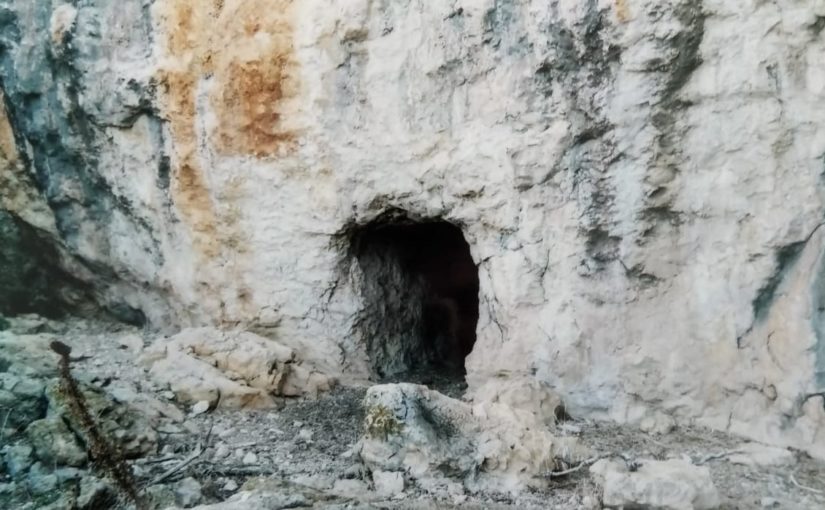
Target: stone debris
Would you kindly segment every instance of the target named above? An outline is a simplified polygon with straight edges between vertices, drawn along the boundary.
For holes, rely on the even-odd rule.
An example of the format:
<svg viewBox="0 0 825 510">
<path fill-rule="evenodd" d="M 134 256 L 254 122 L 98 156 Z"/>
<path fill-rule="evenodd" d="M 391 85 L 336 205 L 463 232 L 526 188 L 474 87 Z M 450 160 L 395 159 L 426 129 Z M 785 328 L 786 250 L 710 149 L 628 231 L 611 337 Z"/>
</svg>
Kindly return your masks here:
<svg viewBox="0 0 825 510">
<path fill-rule="evenodd" d="M 208 411 L 210 406 L 209 401 L 203 400 L 196 403 L 192 408 L 190 412 L 191 416 L 196 416 L 204 413 Z"/>
<path fill-rule="evenodd" d="M 26 434 L 29 442 L 32 445 L 36 458 L 47 465 L 64 465 L 80 467 L 85 465 L 88 459 L 86 452 L 78 441 L 75 435 L 60 417 L 51 417 L 32 422 L 26 430 Z"/>
<path fill-rule="evenodd" d="M 387 497 L 398 495 L 404 491 L 405 486 L 403 473 L 399 472 L 390 472 L 377 470 L 372 473 L 373 483 L 376 491 L 380 496 Z"/>
<path fill-rule="evenodd" d="M 603 459 L 590 466 L 590 471 L 597 479 L 603 490 L 602 500 L 605 507 L 612 508 L 659 508 L 667 510 L 711 510 L 720 506 L 720 497 L 710 475 L 710 470 L 705 466 L 696 466 L 684 460 L 674 459 L 665 461 L 649 460 L 639 460 L 632 470 L 625 462 Z"/>
<path fill-rule="evenodd" d="M 249 332 L 231 332 L 208 328 L 195 328 L 182 331 L 173 337 L 160 339 L 145 351 L 143 360 L 152 376 L 159 384 L 168 385 L 182 403 L 208 402 L 209 408 L 263 408 L 276 406 L 272 396 L 289 396 L 316 395 L 320 391 L 327 391 L 333 386 L 334 380 L 301 364 L 293 350 L 274 341 Z"/>
<path fill-rule="evenodd" d="M 29 444 L 17 444 L 15 445 L 5 445 L 1 451 L 6 468 L 8 472 L 12 477 L 16 477 L 28 470 L 34 462 L 33 449 Z"/>
<path fill-rule="evenodd" d="M 369 468 L 375 470 L 404 471 L 416 478 L 444 477 L 445 472 L 472 487 L 482 483 L 511 490 L 522 487 L 533 478 L 554 467 L 560 454 L 557 448 L 559 442 L 545 423 L 534 412 L 516 410 L 502 403 L 483 402 L 473 405 L 445 396 L 424 386 L 403 383 L 372 386 L 365 397 L 365 432 L 361 445 L 360 456 Z M 568 456 L 576 456 L 575 441 L 569 443 Z"/>
<path fill-rule="evenodd" d="M 770 446 L 757 443 L 746 443 L 737 449 L 738 452 L 728 456 L 727 459 L 730 463 L 752 466 L 788 466 L 793 465 L 796 461 L 796 456 L 790 450 L 783 448 Z"/>
<path fill-rule="evenodd" d="M 199 503 L 202 498 L 202 488 L 200 483 L 195 478 L 187 477 L 176 484 L 174 490 L 176 504 L 184 508 L 189 508 Z"/>
<path fill-rule="evenodd" d="M 93 476 L 85 476 L 80 483 L 77 504 L 78 508 L 82 510 L 88 510 L 104 508 L 111 505 L 116 496 L 114 490 L 107 481 L 102 480 Z"/>
<path fill-rule="evenodd" d="M 75 344 L 76 337 L 67 335 L 79 359 L 74 366 L 90 404 L 117 444 L 128 446 L 133 459 L 129 461 L 149 510 L 203 505 L 207 508 L 315 508 L 324 510 L 398 508 L 575 508 L 596 509 L 606 492 L 603 479 L 586 469 L 591 460 L 615 451 L 630 459 L 650 450 L 653 457 L 706 459 L 719 493 L 741 507 L 818 508 L 825 505 L 821 468 L 805 455 L 793 456 L 793 465 L 763 459 L 786 459 L 789 453 L 710 431 L 680 429 L 654 438 L 630 428 L 571 418 L 551 388 L 528 378 L 502 377 L 500 387 L 481 385 L 464 400 L 449 398 L 435 389 L 410 384 L 382 385 L 367 388 L 338 387 L 315 398 L 285 399 L 281 406 L 263 411 L 220 409 L 194 416 L 184 412 L 178 421 L 149 401 L 178 409 L 163 396 L 164 385 L 154 383 L 129 350 L 120 348 L 116 335 L 106 334 Z M 120 490 L 86 463 L 82 468 L 44 462 L 22 427 L 6 427 L 0 461 L 0 501 L 12 500 L 10 508 L 78 510 L 117 507 Z M 35 422 L 63 416 L 63 406 L 47 366 L 42 374 L 26 363 L 15 361 L 0 365 L 0 377 L 12 389 L 23 383 L 39 391 L 19 391 L 14 398 L 41 402 Z M 659 501 L 649 494 L 672 483 L 653 476 L 664 470 L 657 466 L 645 469 L 643 460 L 639 469 L 618 467 L 624 477 L 638 477 L 640 472 L 655 481 L 629 480 L 624 485 L 642 487 L 629 498 Z M 36 345 L 42 345 L 37 334 L 20 358 L 39 364 Z M 689 501 L 698 484 L 680 471 L 673 476 L 691 488 L 681 488 Z M 68 426 L 61 432 L 83 445 L 82 434 Z M 741 465 L 737 456 L 747 453 L 762 462 Z M 142 428 L 157 432 L 154 444 L 149 435 L 137 433 Z M 585 465 L 559 477 L 544 476 Z M 160 474 L 182 467 L 157 483 Z M 33 497 L 39 506 L 24 505 Z"/>
</svg>

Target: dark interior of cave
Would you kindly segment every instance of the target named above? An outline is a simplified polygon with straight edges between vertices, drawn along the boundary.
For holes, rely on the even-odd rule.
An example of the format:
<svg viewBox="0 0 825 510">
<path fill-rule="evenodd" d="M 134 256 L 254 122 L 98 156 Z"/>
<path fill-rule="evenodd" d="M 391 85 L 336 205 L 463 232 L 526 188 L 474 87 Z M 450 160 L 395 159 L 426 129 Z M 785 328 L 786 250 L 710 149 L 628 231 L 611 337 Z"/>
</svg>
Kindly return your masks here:
<svg viewBox="0 0 825 510">
<path fill-rule="evenodd" d="M 465 375 L 464 360 L 473 348 L 479 311 L 479 288 L 478 271 L 460 228 L 445 221 L 423 221 L 395 220 L 374 223 L 362 228 L 354 240 L 357 258 L 363 274 L 362 292 L 365 303 L 361 326 L 365 331 L 374 375 L 381 379 L 391 378 L 407 372 L 429 373 L 443 377 L 457 377 Z"/>
</svg>

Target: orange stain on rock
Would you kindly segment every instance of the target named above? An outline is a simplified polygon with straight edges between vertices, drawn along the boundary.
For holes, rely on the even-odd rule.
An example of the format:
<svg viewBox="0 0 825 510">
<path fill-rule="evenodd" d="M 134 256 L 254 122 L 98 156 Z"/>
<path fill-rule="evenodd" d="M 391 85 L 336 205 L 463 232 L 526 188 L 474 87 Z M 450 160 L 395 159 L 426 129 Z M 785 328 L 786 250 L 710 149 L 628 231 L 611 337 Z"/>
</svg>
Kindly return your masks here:
<svg viewBox="0 0 825 510">
<path fill-rule="evenodd" d="M 628 0 L 616 0 L 615 4 L 615 8 L 616 14 L 618 21 L 622 23 L 626 22 L 630 19 L 630 15 L 628 3 Z"/>
<path fill-rule="evenodd" d="M 199 85 L 206 79 L 211 80 L 208 102 L 217 122 L 205 136 L 220 155 L 250 155 L 261 158 L 289 155 L 296 149 L 299 130 L 290 123 L 300 89 L 297 63 L 294 57 L 292 18 L 293 2 L 288 0 L 160 0 L 153 5 L 154 20 L 162 37 L 161 67 L 156 78 L 160 86 L 159 100 L 163 116 L 168 121 L 173 143 L 173 198 L 181 214 L 192 230 L 195 246 L 207 255 L 214 254 L 221 241 L 217 231 L 219 219 L 198 158 L 197 148 L 204 140 L 198 140 L 198 113 L 196 105 Z"/>
<path fill-rule="evenodd" d="M 219 119 L 215 135 L 215 144 L 220 153 L 236 155 L 248 154 L 263 157 L 287 155 L 295 150 L 299 131 L 291 121 L 290 113 L 296 110 L 296 102 L 300 89 L 298 77 L 298 65 L 294 56 L 292 12 L 294 2 L 286 0 L 238 0 L 226 3 L 219 19 L 221 26 L 212 40 L 212 61 L 216 85 L 210 101 Z"/>
</svg>

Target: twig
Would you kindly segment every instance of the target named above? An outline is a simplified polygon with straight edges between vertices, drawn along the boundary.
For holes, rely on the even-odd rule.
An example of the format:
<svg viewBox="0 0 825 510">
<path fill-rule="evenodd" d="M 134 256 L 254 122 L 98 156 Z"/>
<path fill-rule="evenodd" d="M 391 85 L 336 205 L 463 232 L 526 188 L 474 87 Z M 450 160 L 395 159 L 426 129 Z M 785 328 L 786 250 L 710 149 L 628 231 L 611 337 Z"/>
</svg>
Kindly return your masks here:
<svg viewBox="0 0 825 510">
<path fill-rule="evenodd" d="M 616 456 L 624 457 L 620 454 L 610 453 L 589 458 L 585 460 L 573 467 L 565 470 L 547 473 L 547 477 L 554 478 L 565 476 L 579 471 L 584 468 L 596 463 L 600 460 Z"/>
<path fill-rule="evenodd" d="M 155 458 L 150 458 L 136 459 L 133 463 L 137 465 L 149 465 L 162 463 L 178 459 L 178 457 L 173 455 L 167 455 L 167 456 Z"/>
<path fill-rule="evenodd" d="M 801 489 L 817 494 L 825 494 L 825 492 L 821 490 L 805 486 L 800 484 L 795 478 L 793 474 L 789 477 L 792 484 Z"/>
<path fill-rule="evenodd" d="M 150 482 L 148 485 L 152 485 L 160 483 L 186 467 L 198 458 L 206 450 L 199 443 L 194 452 L 188 457 L 183 460 L 179 463 L 173 466 Z"/>
<path fill-rule="evenodd" d="M 711 461 L 721 459 L 733 455 L 745 453 L 742 449 L 726 451 L 715 454 L 708 455 L 699 459 L 694 462 L 695 465 L 702 465 Z"/>
<path fill-rule="evenodd" d="M 212 422 L 203 441 L 199 442 L 195 450 L 192 454 L 151 481 L 149 485 L 153 485 L 162 482 L 189 465 L 202 455 L 208 447 L 211 438 L 213 427 L 213 423 Z"/>
<path fill-rule="evenodd" d="M 2 439 L 5 433 L 5 429 L 10 415 L 12 411 L 12 408 L 9 408 L 4 418 L 3 423 L 1 428 L 0 426 L 0 439 Z"/>
<path fill-rule="evenodd" d="M 219 466 L 215 464 L 210 464 L 210 470 L 211 472 L 221 476 L 240 476 L 263 475 L 270 475 L 279 473 L 279 470 L 274 468 L 268 468 L 260 466 Z"/>
</svg>

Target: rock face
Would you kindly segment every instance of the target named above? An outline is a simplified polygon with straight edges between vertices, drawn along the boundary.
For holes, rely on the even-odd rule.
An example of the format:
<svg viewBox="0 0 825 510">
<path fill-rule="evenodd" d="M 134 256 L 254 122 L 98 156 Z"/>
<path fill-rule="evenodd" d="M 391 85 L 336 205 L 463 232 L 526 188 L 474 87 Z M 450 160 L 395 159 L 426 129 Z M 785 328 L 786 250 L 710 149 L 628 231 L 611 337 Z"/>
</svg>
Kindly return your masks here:
<svg viewBox="0 0 825 510">
<path fill-rule="evenodd" d="M 364 0 L 89 1 L 80 3 L 0 0 L 0 68 L 5 107 L 0 129 L 0 230 L 12 241 L 0 248 L 0 285 L 20 290 L 25 309 L 99 307 L 126 321 L 172 330 L 185 326 L 241 326 L 275 338 L 324 371 L 356 377 L 413 367 L 375 353 L 413 352 L 420 339 L 399 341 L 398 319 L 420 327 L 414 274 L 403 268 L 375 272 L 354 253 L 353 242 L 365 229 L 438 220 L 459 226 L 479 273 L 477 337 L 466 364 L 471 392 L 498 378 L 528 377 L 558 389 L 570 413 L 633 423 L 658 431 L 689 420 L 783 446 L 799 447 L 825 459 L 825 245 L 823 185 L 825 90 L 825 2 L 813 0 L 792 3 L 673 0 L 391 2 Z M 51 268 L 54 274 L 25 286 L 31 265 Z M 397 293 L 367 291 L 394 282 Z M 18 312 L 3 295 L 0 311 Z"/>
</svg>

